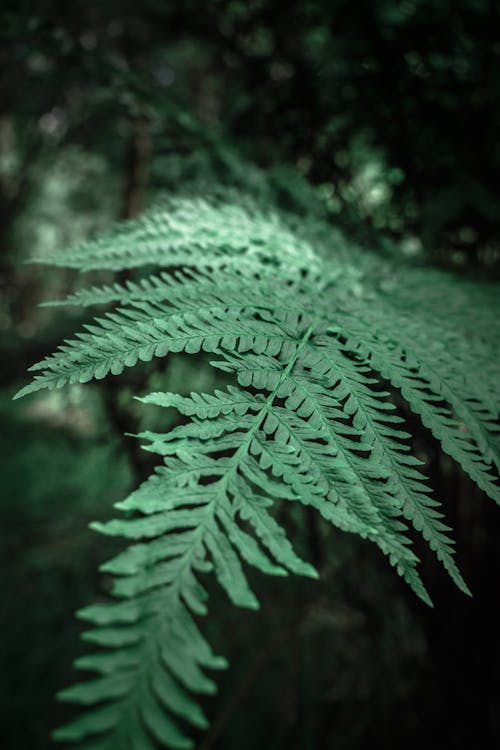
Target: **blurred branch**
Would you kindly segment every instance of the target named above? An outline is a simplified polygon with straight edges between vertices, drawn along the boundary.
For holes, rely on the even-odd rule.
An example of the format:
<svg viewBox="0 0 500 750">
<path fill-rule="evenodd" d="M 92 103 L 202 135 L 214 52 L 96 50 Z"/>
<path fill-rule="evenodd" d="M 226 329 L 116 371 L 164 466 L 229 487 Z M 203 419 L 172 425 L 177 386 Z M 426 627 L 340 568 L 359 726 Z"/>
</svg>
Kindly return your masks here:
<svg viewBox="0 0 500 750">
<path fill-rule="evenodd" d="M 252 665 L 246 673 L 237 688 L 223 706 L 219 714 L 201 744 L 198 750 L 211 750 L 216 747 L 226 726 L 239 707 L 254 684 L 267 663 L 283 645 L 296 637 L 297 631 L 309 613 L 309 608 L 305 610 L 297 616 L 294 621 L 285 627 L 278 630 L 273 636 L 257 653 L 252 661 Z"/>
</svg>

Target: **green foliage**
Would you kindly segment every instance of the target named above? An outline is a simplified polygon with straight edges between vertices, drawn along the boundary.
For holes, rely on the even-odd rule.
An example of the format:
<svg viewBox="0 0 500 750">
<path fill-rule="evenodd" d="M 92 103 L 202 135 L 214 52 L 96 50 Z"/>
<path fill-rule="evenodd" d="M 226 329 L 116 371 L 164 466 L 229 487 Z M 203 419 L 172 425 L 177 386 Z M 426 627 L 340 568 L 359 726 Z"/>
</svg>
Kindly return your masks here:
<svg viewBox="0 0 500 750">
<path fill-rule="evenodd" d="M 414 450 L 407 413 L 416 413 L 445 450 L 493 500 L 500 501 L 499 388 L 493 365 L 500 340 L 498 290 L 424 269 L 406 269 L 405 284 L 387 263 L 376 269 L 373 260 L 348 244 L 334 253 L 327 226 L 315 220 L 300 227 L 287 215 L 261 209 L 235 194 L 230 202 L 186 198 L 172 199 L 139 220 L 126 223 L 107 236 L 56 255 L 52 260 L 58 266 L 82 269 L 139 270 L 139 279 L 78 291 L 64 302 L 71 304 L 119 303 L 31 369 L 38 374 L 18 395 L 98 379 L 172 353 L 209 354 L 212 366 L 229 377 L 232 383 L 211 393 L 151 393 L 142 402 L 178 412 L 181 421 L 166 433 L 146 431 L 139 435 L 148 450 L 164 458 L 157 470 L 117 507 L 124 512 L 119 519 L 92 525 L 100 533 L 131 540 L 131 545 L 101 568 L 114 577 L 114 600 L 81 609 L 79 616 L 94 625 L 83 637 L 101 648 L 76 664 L 100 676 L 62 691 L 61 698 L 90 707 L 81 717 L 56 732 L 56 737 L 90 749 L 193 747 L 183 723 L 204 729 L 208 723 L 194 695 L 213 693 L 216 684 L 205 672 L 227 666 L 202 636 L 200 620 L 207 612 L 206 574 L 212 572 L 232 603 L 255 610 L 259 602 L 248 581 L 247 565 L 273 577 L 297 574 L 317 578 L 318 572 L 295 552 L 276 513 L 282 503 L 313 509 L 329 524 L 374 542 L 413 590 L 427 604 L 432 603 L 417 570 L 418 558 L 411 548 L 409 525 L 419 532 L 461 590 L 469 592 L 456 564 L 450 532 Z"/>
</svg>

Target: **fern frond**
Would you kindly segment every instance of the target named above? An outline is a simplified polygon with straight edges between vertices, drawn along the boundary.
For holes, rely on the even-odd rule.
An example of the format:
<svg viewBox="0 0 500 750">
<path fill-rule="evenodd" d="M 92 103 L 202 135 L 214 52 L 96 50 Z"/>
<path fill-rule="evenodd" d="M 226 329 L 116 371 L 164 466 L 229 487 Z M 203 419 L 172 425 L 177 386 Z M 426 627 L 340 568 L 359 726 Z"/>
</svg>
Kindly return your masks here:
<svg viewBox="0 0 500 750">
<path fill-rule="evenodd" d="M 185 419 L 167 433 L 147 431 L 139 435 L 164 463 L 118 507 L 125 516 L 93 528 L 133 543 L 102 568 L 114 576 L 114 601 L 87 608 L 80 615 L 95 625 L 84 637 L 101 648 L 77 664 L 99 675 L 62 693 L 63 698 L 89 706 L 89 711 L 56 734 L 58 738 L 78 741 L 87 750 L 192 746 L 183 724 L 207 725 L 194 694 L 214 691 L 215 684 L 205 671 L 224 667 L 201 633 L 199 619 L 207 613 L 206 573 L 212 572 L 234 605 L 253 609 L 259 605 L 247 579 L 246 565 L 276 577 L 294 573 L 316 578 L 317 572 L 296 553 L 273 512 L 277 503 L 295 503 L 315 509 L 327 523 L 375 543 L 423 602 L 432 603 L 417 570 L 418 561 L 408 538 L 408 523 L 421 534 L 462 592 L 470 593 L 455 562 L 453 542 L 419 460 L 412 454 L 412 438 L 397 401 L 418 415 L 444 448 L 485 492 L 500 502 L 499 381 L 496 364 L 500 325 L 491 311 L 480 312 L 478 285 L 447 281 L 447 301 L 443 303 L 443 275 L 414 269 L 415 289 L 398 279 L 366 278 L 350 270 L 345 258 L 327 258 L 324 226 L 311 241 L 276 214 L 237 204 L 217 204 L 191 198 L 173 200 L 164 208 L 55 258 L 55 264 L 85 270 L 104 268 L 118 270 L 153 265 L 170 269 L 141 279 L 75 292 L 64 303 L 84 305 L 119 303 L 33 368 L 35 379 L 16 395 L 91 380 L 175 352 L 212 354 L 211 365 L 234 379 L 234 384 L 210 393 L 152 393 L 141 401 L 179 412 Z M 373 260 L 365 265 L 373 276 Z"/>
<path fill-rule="evenodd" d="M 493 499 L 500 503 L 500 487 L 496 476 L 491 470 L 491 463 L 500 468 L 500 450 L 499 431 L 496 416 L 488 406 L 489 399 L 482 398 L 470 381 L 466 365 L 456 361 L 455 350 L 450 351 L 438 338 L 438 332 L 422 328 L 408 318 L 396 317 L 381 303 L 380 308 L 360 315 L 360 305 L 356 315 L 349 314 L 342 317 L 342 327 L 345 335 L 349 337 L 347 348 L 362 353 L 374 368 L 400 390 L 410 408 L 421 417 L 424 424 L 441 443 L 443 450 L 456 460 L 478 485 Z M 498 404 L 498 380 L 495 385 Z"/>
<path fill-rule="evenodd" d="M 94 378 L 101 379 L 110 373 L 115 375 L 136 364 L 140 360 L 145 362 L 172 352 L 185 352 L 191 354 L 201 352 L 219 352 L 224 345 L 230 348 L 237 343 L 240 349 L 264 353 L 279 351 L 290 347 L 294 340 L 275 325 L 271 325 L 245 313 L 245 309 L 221 305 L 214 307 L 210 305 L 204 309 L 201 305 L 196 312 L 189 310 L 183 313 L 169 313 L 152 317 L 136 310 L 121 310 L 95 321 L 95 325 L 86 325 L 87 332 L 79 334 L 78 338 L 60 347 L 58 352 L 34 366 L 31 370 L 43 370 L 43 374 L 35 376 L 33 383 L 19 392 L 16 397 L 44 388 L 58 388 L 70 383 L 84 383 Z"/>
<path fill-rule="evenodd" d="M 99 318 L 75 339 L 67 342 L 55 353 L 33 366 L 31 370 L 42 370 L 44 374 L 36 376 L 31 385 L 21 391 L 18 396 L 43 388 L 58 388 L 70 383 L 84 383 L 94 378 L 101 379 L 109 373 L 118 374 L 126 367 L 174 352 L 196 353 L 200 351 L 219 352 L 221 347 L 264 354 L 267 350 L 274 354 L 292 341 L 284 329 L 287 314 L 293 319 L 296 314 L 296 305 L 289 302 L 292 291 L 304 309 L 312 309 L 316 303 L 313 297 L 311 286 L 302 288 L 300 284 L 291 282 L 277 286 L 280 276 L 263 273 L 260 278 L 252 274 L 247 279 L 239 273 L 227 272 L 227 281 L 219 284 L 213 270 L 210 275 L 197 273 L 179 273 L 169 282 L 162 281 L 157 300 L 130 299 L 130 307 L 118 309 Z M 283 324 L 273 324 L 271 311 L 280 307 Z"/>
<path fill-rule="evenodd" d="M 262 262 L 285 263 L 302 268 L 317 261 L 317 256 L 303 240 L 299 241 L 295 233 L 291 232 L 275 212 L 264 213 L 248 201 L 244 207 L 239 203 L 215 203 L 201 198 L 187 197 L 171 197 L 139 218 L 122 224 L 107 234 L 46 258 L 39 258 L 38 262 L 85 271 L 104 269 L 116 271 L 151 265 L 201 268 L 207 266 L 226 265 L 231 257 Z"/>
<path fill-rule="evenodd" d="M 89 608 L 82 614 L 98 625 L 86 638 L 110 650 L 79 661 L 79 666 L 105 675 L 61 694 L 62 699 L 96 703 L 100 706 L 58 732 L 57 739 L 84 740 L 96 733 L 109 735 L 103 747 L 126 747 L 130 737 L 137 737 L 149 747 L 146 731 L 164 745 L 181 748 L 193 746 L 172 720 L 159 710 L 160 706 L 200 725 L 204 718 L 185 695 L 185 688 L 198 692 L 212 691 L 214 685 L 199 669 L 223 666 L 206 644 L 191 616 L 206 613 L 206 594 L 197 577 L 212 569 L 234 605 L 252 608 L 259 606 L 242 569 L 240 559 L 268 574 L 286 575 L 287 570 L 315 577 L 317 572 L 295 554 L 283 531 L 266 510 L 273 500 L 265 488 L 272 482 L 251 457 L 253 442 L 265 438 L 264 426 L 278 387 L 265 398 L 254 398 L 235 389 L 181 400 L 174 393 L 150 397 L 149 401 L 167 406 L 179 406 L 184 413 L 193 412 L 198 419 L 216 419 L 229 413 L 250 417 L 234 432 L 230 424 L 231 443 L 227 443 L 224 423 L 201 442 L 193 435 L 168 436 L 174 464 L 166 463 L 166 471 L 147 482 L 121 506 L 142 516 L 93 525 L 98 531 L 131 539 L 154 539 L 134 545 L 103 567 L 117 577 L 113 593 L 124 602 Z M 257 497 L 244 473 L 247 463 L 253 476 L 262 473 L 264 479 Z M 214 475 L 213 458 L 221 449 L 234 451 Z M 238 517 L 254 528 L 255 538 L 238 525 Z M 181 472 L 179 464 L 187 468 L 189 479 Z M 108 700 L 103 710 L 99 703 Z"/>
<path fill-rule="evenodd" d="M 133 305 L 140 308 L 142 303 L 166 303 L 175 309 L 198 308 L 202 299 L 206 305 L 211 303 L 241 306 L 242 299 L 254 298 L 254 306 L 258 306 L 269 307 L 269 300 L 273 298 L 273 293 L 276 289 L 276 271 L 261 264 L 257 265 L 238 259 L 236 266 L 228 262 L 222 272 L 220 265 L 214 274 L 214 268 L 208 268 L 204 271 L 189 269 L 185 269 L 181 272 L 165 272 L 144 278 L 137 282 L 128 281 L 123 284 L 116 284 L 80 290 L 61 301 L 49 303 L 45 306 L 73 305 L 84 306 L 108 304 L 114 302 Z M 289 269 L 290 278 L 283 277 L 282 287 L 278 292 L 280 300 L 286 298 L 285 290 L 300 293 L 300 278 Z M 241 296 L 246 292 L 249 296 L 245 297 Z M 312 269 L 307 269 L 310 276 Z"/>
<path fill-rule="evenodd" d="M 343 348 L 337 339 L 330 339 L 324 347 L 320 346 L 321 355 L 316 364 L 316 371 L 322 371 L 330 386 L 335 386 L 340 398 L 347 398 L 345 408 L 353 417 L 353 423 L 370 446 L 372 459 L 388 472 L 387 490 L 393 497 L 403 515 L 426 540 L 459 588 L 470 595 L 469 590 L 453 559 L 453 541 L 444 533 L 451 530 L 440 520 L 444 515 L 437 510 L 441 504 L 429 497 L 431 490 L 423 473 L 417 467 L 423 463 L 410 454 L 409 433 L 403 430 L 404 419 L 393 413 L 395 406 L 388 398 L 389 393 L 372 388 L 378 381 L 372 377 L 370 368 L 352 356 L 342 356 Z"/>
<path fill-rule="evenodd" d="M 367 446 L 351 439 L 351 429 L 337 421 L 342 414 L 337 399 L 326 396 L 305 374 L 300 360 L 314 341 L 315 323 L 299 318 L 293 355 L 280 362 L 281 374 L 273 388 L 254 395 L 233 387 L 214 393 L 180 397 L 175 394 L 153 394 L 144 401 L 176 408 L 193 419 L 186 425 L 180 425 L 165 435 L 147 433 L 142 436 L 151 441 L 151 449 L 166 457 L 166 468 L 120 505 L 125 511 L 138 511 L 142 515 L 93 526 L 101 532 L 130 539 L 154 539 L 133 546 L 105 566 L 105 570 L 119 576 L 114 588 L 115 597 L 136 600 L 140 611 L 154 611 L 154 621 L 147 617 L 145 634 L 142 616 L 133 619 L 132 626 L 124 627 L 113 619 L 113 604 L 106 625 L 86 637 L 102 646 L 120 648 L 118 662 L 108 653 L 79 662 L 81 666 L 112 675 L 111 685 L 126 681 L 125 704 L 107 708 L 103 724 L 101 707 L 57 734 L 62 739 L 84 739 L 88 733 L 108 731 L 115 746 L 137 731 L 133 722 L 140 721 L 153 736 L 172 747 L 189 746 L 171 718 L 161 730 L 146 709 L 153 700 L 160 701 L 168 711 L 176 713 L 167 689 L 155 697 L 152 686 L 163 680 L 161 656 L 149 664 L 142 656 L 141 643 L 149 652 L 176 648 L 176 659 L 186 660 L 193 674 L 190 682 L 167 660 L 168 679 L 183 679 L 187 688 L 199 692 L 210 687 L 198 668 L 219 665 L 210 652 L 201 651 L 199 633 L 185 608 L 197 616 L 205 613 L 205 595 L 197 576 L 211 569 L 235 605 L 253 608 L 258 603 L 248 584 L 240 559 L 267 574 L 282 575 L 289 571 L 316 576 L 314 570 L 299 559 L 267 509 L 275 498 L 298 500 L 317 508 L 332 524 L 375 541 L 424 600 L 430 601 L 415 569 L 417 557 L 408 549 L 392 508 L 381 493 L 373 504 L 368 487 L 369 479 L 385 477 L 374 465 L 357 468 L 354 454 Z M 191 659 L 184 655 L 177 630 L 172 633 L 160 618 L 170 619 L 172 611 L 185 632 L 192 632 L 193 643 L 185 643 Z M 161 633 L 161 642 L 153 650 L 151 630 Z M 103 699 L 103 678 L 98 678 L 97 704 Z M 241 528 L 237 520 L 249 522 L 255 536 Z M 131 664 L 128 644 L 132 642 L 134 658 Z M 232 453 L 224 459 L 215 458 L 223 451 Z"/>
</svg>

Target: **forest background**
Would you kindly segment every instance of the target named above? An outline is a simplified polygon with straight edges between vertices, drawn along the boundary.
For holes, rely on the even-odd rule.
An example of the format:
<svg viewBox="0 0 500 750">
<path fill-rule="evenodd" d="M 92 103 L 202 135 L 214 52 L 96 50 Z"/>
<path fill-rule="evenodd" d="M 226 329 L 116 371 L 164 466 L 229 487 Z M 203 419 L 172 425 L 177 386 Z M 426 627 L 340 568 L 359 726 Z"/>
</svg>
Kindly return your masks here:
<svg viewBox="0 0 500 750">
<path fill-rule="evenodd" d="M 71 289 L 73 274 L 24 264 L 30 256 L 44 256 L 109 227 L 116 219 L 136 216 L 165 193 L 210 195 L 219 190 L 240 190 L 300 215 L 316 211 L 330 222 L 335 240 L 363 246 L 381 259 L 439 266 L 476 279 L 499 279 L 500 57 L 500 4 L 494 0 L 298 0 L 94 2 L 4 2 L 0 11 L 0 387 L 2 487 L 1 519 L 4 586 L 2 599 L 1 732 L 3 748 L 42 750 L 51 747 L 50 730 L 66 718 L 68 708 L 54 701 L 52 694 L 72 681 L 72 662 L 80 647 L 73 611 L 106 590 L 97 565 L 109 557 L 112 546 L 87 529 L 90 520 L 110 518 L 111 508 L 151 468 L 146 457 L 121 435 L 136 430 L 140 415 L 130 403 L 131 382 L 75 387 L 13 404 L 10 397 L 26 380 L 26 368 L 51 350 L 75 327 L 77 312 L 66 316 L 36 305 Z M 220 611 L 212 628 L 232 664 L 208 710 L 215 721 L 203 747 L 353 750 L 359 748 L 492 748 L 500 744 L 498 606 L 500 514 L 421 430 L 419 450 L 456 531 L 459 559 L 475 597 L 469 601 L 433 566 L 429 567 L 436 610 L 428 610 L 409 593 L 377 553 L 355 537 L 324 536 L 313 523 L 307 532 L 314 558 L 329 561 L 329 586 L 316 601 L 300 582 L 265 583 L 262 618 Z M 212 383 L 208 368 L 173 357 L 168 373 L 171 390 L 188 380 L 201 390 Z"/>
</svg>

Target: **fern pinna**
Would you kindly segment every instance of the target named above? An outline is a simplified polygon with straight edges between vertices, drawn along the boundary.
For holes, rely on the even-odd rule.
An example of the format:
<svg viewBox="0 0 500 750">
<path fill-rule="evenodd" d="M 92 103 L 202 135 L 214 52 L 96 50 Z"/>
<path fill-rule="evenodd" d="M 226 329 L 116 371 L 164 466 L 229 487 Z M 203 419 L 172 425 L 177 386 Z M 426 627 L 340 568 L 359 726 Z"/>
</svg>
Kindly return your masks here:
<svg viewBox="0 0 500 750">
<path fill-rule="evenodd" d="M 83 609 L 78 615 L 93 624 L 83 637 L 100 648 L 75 664 L 99 675 L 63 691 L 61 698 L 87 706 L 81 716 L 55 733 L 57 739 L 77 742 L 79 747 L 106 750 L 192 747 L 187 725 L 208 726 L 194 695 L 215 691 L 212 671 L 227 666 L 224 659 L 215 655 L 200 630 L 201 617 L 208 612 L 204 576 L 211 570 L 231 601 L 241 607 L 259 607 L 244 570 L 248 564 L 270 575 L 318 576 L 315 569 L 297 555 L 273 511 L 277 503 L 298 503 L 312 508 L 334 526 L 373 541 L 421 599 L 430 604 L 408 536 L 408 523 L 419 531 L 460 589 L 469 592 L 454 560 L 453 542 L 422 470 L 422 462 L 412 454 L 410 433 L 395 403 L 395 393 L 417 415 L 449 454 L 491 498 L 500 501 L 499 390 L 495 362 L 500 339 L 497 290 L 426 269 L 406 270 L 400 277 L 387 266 L 375 272 L 373 259 L 352 248 L 350 256 L 332 252 L 323 239 L 329 233 L 294 229 L 286 220 L 247 205 L 186 198 L 172 201 L 104 237 L 54 256 L 53 264 L 85 270 L 142 268 L 140 279 L 74 292 L 64 304 L 119 303 L 115 311 L 104 314 L 35 367 L 35 379 L 17 395 L 120 374 L 127 367 L 175 352 L 209 352 L 212 364 L 234 382 L 215 393 L 152 393 L 141 400 L 180 412 L 184 421 L 165 434 L 146 432 L 139 436 L 163 461 L 154 474 L 117 507 L 127 513 L 119 519 L 93 526 L 99 532 L 131 540 L 131 546 L 102 567 L 115 577 L 113 600 Z"/>
</svg>

